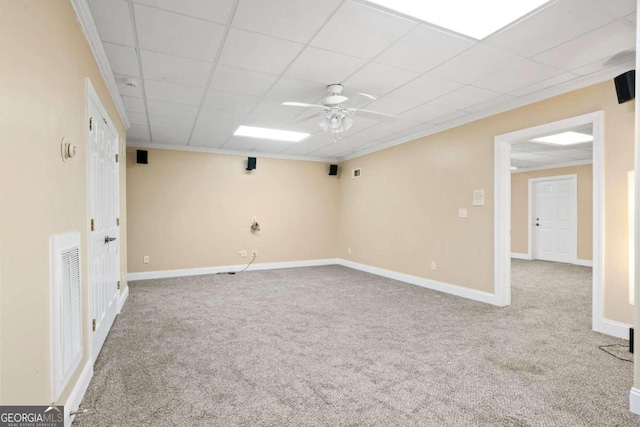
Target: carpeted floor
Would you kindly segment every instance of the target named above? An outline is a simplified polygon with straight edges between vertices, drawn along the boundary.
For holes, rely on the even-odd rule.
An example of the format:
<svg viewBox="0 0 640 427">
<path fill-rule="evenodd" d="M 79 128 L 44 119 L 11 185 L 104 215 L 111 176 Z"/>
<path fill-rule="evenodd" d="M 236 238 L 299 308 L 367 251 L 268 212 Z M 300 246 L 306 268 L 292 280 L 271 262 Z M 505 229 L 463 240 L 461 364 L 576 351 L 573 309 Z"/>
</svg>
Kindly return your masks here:
<svg viewBox="0 0 640 427">
<path fill-rule="evenodd" d="M 95 367 L 95 374 L 81 407 L 90 411 L 73 422 L 77 426 L 542 426 L 633 426 L 639 419 L 628 411 L 628 394 L 632 384 L 633 365 L 600 351 L 599 345 L 628 342 L 590 331 L 591 307 L 591 269 L 577 266 L 513 260 L 513 306 L 498 308 L 337 266 L 318 267 L 134 282 L 130 284 L 130 297 L 109 336 Z"/>
</svg>

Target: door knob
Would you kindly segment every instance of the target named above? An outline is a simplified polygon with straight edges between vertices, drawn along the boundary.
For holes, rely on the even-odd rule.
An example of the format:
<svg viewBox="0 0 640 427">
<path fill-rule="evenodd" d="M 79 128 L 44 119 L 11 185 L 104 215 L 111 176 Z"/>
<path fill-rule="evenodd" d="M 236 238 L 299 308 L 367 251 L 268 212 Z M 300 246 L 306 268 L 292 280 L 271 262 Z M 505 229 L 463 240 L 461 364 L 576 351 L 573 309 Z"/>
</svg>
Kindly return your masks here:
<svg viewBox="0 0 640 427">
<path fill-rule="evenodd" d="M 538 226 L 541 224 L 537 223 L 534 225 Z"/>
<path fill-rule="evenodd" d="M 116 237 L 113 237 L 105 236 L 105 244 L 109 243 L 116 240 Z"/>
</svg>

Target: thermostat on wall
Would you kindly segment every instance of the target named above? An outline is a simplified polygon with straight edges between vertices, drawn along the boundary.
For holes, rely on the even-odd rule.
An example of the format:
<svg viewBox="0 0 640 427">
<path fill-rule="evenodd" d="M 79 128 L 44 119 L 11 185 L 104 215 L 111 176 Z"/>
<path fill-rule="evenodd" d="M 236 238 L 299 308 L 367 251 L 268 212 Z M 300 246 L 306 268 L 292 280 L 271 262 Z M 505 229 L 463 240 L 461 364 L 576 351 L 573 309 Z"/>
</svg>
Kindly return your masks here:
<svg viewBox="0 0 640 427">
<path fill-rule="evenodd" d="M 474 190 L 473 193 L 473 206 L 482 206 L 485 204 L 484 197 L 484 190 Z"/>
</svg>

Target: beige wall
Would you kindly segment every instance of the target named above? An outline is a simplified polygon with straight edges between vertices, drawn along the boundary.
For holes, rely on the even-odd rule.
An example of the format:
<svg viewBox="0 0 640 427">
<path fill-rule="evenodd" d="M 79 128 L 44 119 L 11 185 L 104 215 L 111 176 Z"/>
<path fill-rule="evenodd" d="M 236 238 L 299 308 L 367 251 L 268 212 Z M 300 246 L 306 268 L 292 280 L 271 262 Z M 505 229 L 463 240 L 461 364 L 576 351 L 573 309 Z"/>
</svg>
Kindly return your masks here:
<svg viewBox="0 0 640 427">
<path fill-rule="evenodd" d="M 81 366 L 57 403 L 65 403 L 70 391 L 89 357 L 89 315 L 87 273 L 87 177 L 85 132 L 86 126 L 86 76 L 90 78 L 122 140 L 125 133 L 69 1 L 43 1 L 39 2 L 0 0 L 0 91 L 2 98 L 0 105 L 0 193 L 2 197 L 0 216 L 1 285 L 0 332 L 2 336 L 0 382 L 2 404 L 46 404 L 50 402 L 50 384 L 49 239 L 51 235 L 75 231 L 81 232 L 83 252 L 82 260 L 84 356 Z M 64 164 L 60 156 L 60 141 L 64 136 L 78 146 L 78 157 Z M 122 270 L 126 272 L 126 235 L 122 232 Z M 122 207 L 121 222 L 125 226 L 125 185 L 121 184 Z M 124 161 L 121 165 L 121 176 L 124 176 Z"/>
<path fill-rule="evenodd" d="M 618 104 L 612 80 L 597 85 L 549 99 L 394 147 L 344 162 L 343 171 L 362 166 L 362 178 L 354 179 L 344 175 L 340 179 L 340 200 L 339 255 L 345 259 L 487 292 L 493 292 L 494 243 L 493 216 L 493 170 L 494 136 L 583 114 L 605 110 L 604 177 L 605 198 L 604 313 L 606 318 L 632 324 L 634 308 L 628 303 L 627 236 L 627 172 L 633 168 L 634 103 Z M 476 189 L 484 189 L 486 206 L 472 207 L 472 191 Z M 467 219 L 457 218 L 458 208 L 468 208 Z M 437 271 L 430 271 L 430 261 L 437 261 Z"/>
<path fill-rule="evenodd" d="M 566 175 L 577 175 L 577 256 L 579 260 L 592 260 L 593 250 L 593 181 L 592 164 L 527 172 L 511 173 L 511 253 L 528 254 L 529 179 Z"/>
<path fill-rule="evenodd" d="M 129 236 L 129 272 L 135 272 L 225 266 L 249 263 L 251 250 L 258 250 L 259 254 L 256 263 L 335 258 L 337 248 L 338 196 L 338 179 L 328 175 L 328 165 L 324 163 L 266 158 L 258 157 L 256 170 L 250 173 L 245 171 L 247 158 L 239 156 L 153 149 L 149 151 L 149 165 L 135 164 L 135 149 L 129 149 L 127 168 Z M 250 231 L 250 224 L 255 214 L 262 230 L 254 235 Z M 248 250 L 248 258 L 238 258 L 239 250 Z M 150 264 L 142 263 L 144 255 L 150 256 Z"/>
</svg>

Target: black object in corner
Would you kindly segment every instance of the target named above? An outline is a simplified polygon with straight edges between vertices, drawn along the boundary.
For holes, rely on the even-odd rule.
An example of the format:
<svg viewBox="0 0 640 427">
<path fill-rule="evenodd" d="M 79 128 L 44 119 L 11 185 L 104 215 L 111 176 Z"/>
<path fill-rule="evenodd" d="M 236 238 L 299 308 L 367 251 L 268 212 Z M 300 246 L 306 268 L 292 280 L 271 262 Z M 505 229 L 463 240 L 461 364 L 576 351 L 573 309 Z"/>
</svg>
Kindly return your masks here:
<svg viewBox="0 0 640 427">
<path fill-rule="evenodd" d="M 254 157 L 248 157 L 246 170 L 248 170 L 248 171 L 256 169 L 256 167 L 257 159 Z"/>
<path fill-rule="evenodd" d="M 634 328 L 630 328 L 629 331 L 629 349 L 630 353 L 634 353 Z"/>
<path fill-rule="evenodd" d="M 330 165 L 329 174 L 331 176 L 336 176 L 338 173 L 338 165 L 334 164 L 332 164 Z"/>
<path fill-rule="evenodd" d="M 617 96 L 619 104 L 635 99 L 635 70 L 631 70 L 616 77 L 615 77 L 614 81 L 616 89 Z"/>
<path fill-rule="evenodd" d="M 141 164 L 148 164 L 148 151 L 146 150 L 137 150 L 136 153 L 136 163 Z"/>
</svg>

